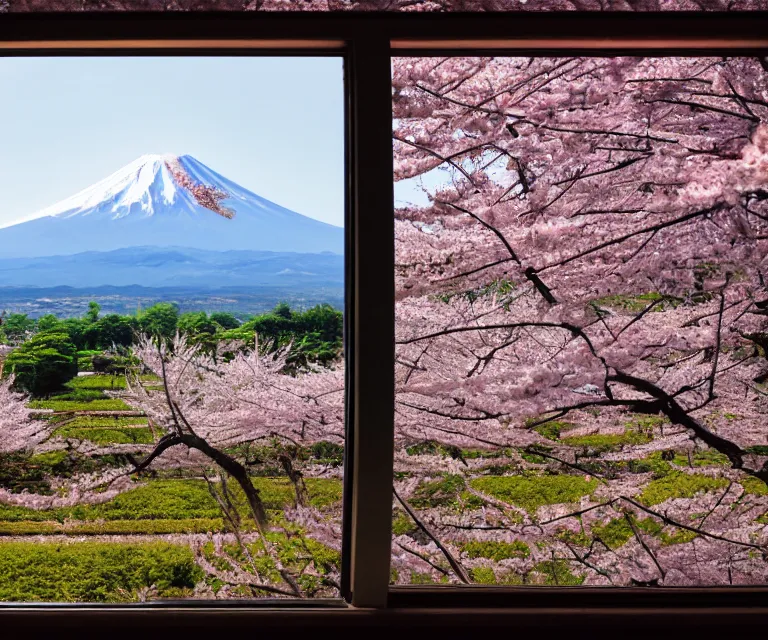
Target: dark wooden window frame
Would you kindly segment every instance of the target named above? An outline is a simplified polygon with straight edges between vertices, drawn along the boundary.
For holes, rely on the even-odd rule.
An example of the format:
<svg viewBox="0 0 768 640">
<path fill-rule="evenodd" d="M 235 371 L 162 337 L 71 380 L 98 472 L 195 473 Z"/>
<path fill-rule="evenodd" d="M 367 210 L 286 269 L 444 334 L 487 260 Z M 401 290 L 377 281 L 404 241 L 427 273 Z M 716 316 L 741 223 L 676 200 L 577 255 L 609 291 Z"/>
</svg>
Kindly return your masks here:
<svg viewBox="0 0 768 640">
<path fill-rule="evenodd" d="M 1 604 L 0 621 L 4 628 L 76 628 L 88 624 L 119 625 L 121 629 L 186 630 L 193 634 L 207 630 L 257 625 L 261 631 L 279 630 L 283 635 L 310 627 L 332 631 L 379 627 L 395 633 L 428 624 L 431 632 L 448 634 L 480 626 L 514 625 L 519 631 L 534 630 L 539 634 L 576 624 L 592 632 L 644 627 L 729 632 L 751 629 L 768 622 L 768 588 L 751 587 L 683 589 L 593 588 L 389 587 L 394 417 L 394 236 L 390 58 L 398 56 L 491 55 L 725 55 L 768 56 L 768 12 L 720 13 L 628 13 L 386 14 L 218 13 L 167 13 L 83 13 L 5 14 L 0 17 L 0 56 L 147 55 L 331 55 L 344 57 L 346 94 L 346 270 L 345 349 L 347 356 L 347 437 L 344 497 L 343 601 L 186 602 L 120 606 Z"/>
</svg>

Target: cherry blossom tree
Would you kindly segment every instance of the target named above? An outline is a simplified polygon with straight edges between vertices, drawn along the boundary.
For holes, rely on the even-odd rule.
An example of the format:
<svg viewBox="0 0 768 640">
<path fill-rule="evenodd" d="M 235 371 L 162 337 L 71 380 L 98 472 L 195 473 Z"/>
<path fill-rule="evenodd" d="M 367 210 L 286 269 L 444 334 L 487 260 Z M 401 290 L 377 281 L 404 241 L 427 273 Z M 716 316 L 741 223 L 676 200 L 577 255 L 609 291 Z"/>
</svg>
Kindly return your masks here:
<svg viewBox="0 0 768 640">
<path fill-rule="evenodd" d="M 50 429 L 43 424 L 32 420 L 32 411 L 26 407 L 27 397 L 13 389 L 13 377 L 8 377 L 0 381 L 0 407 L 2 407 L 2 415 L 0 415 L 0 453 L 13 452 L 30 448 L 43 441 L 50 433 Z"/>
<path fill-rule="evenodd" d="M 197 561 L 212 575 L 230 585 L 244 585 L 274 594 L 301 596 L 302 591 L 294 575 L 284 566 L 274 545 L 265 534 L 271 528 L 267 511 L 246 467 L 230 449 L 239 445 L 271 439 L 283 440 L 298 447 L 321 441 L 343 443 L 343 370 L 333 368 L 287 375 L 285 369 L 290 346 L 264 356 L 258 347 L 250 351 L 239 350 L 231 360 L 222 363 L 206 350 L 188 344 L 184 338 L 177 336 L 172 344 L 147 337 L 141 339 L 133 351 L 145 369 L 161 377 L 163 392 L 147 391 L 136 375 L 125 398 L 146 413 L 151 424 L 167 432 L 141 461 L 128 456 L 133 465 L 132 473 L 146 469 L 164 457 L 165 467 L 200 465 L 212 495 L 220 506 L 247 560 L 246 567 L 241 566 L 228 552 L 221 536 L 211 538 L 214 556 L 224 560 L 231 569 L 222 572 L 198 545 L 196 552 Z M 241 527 L 242 517 L 233 493 L 228 486 L 227 477 L 232 478 L 242 490 L 265 552 L 269 554 L 287 588 L 273 585 L 260 578 Z M 324 532 L 333 526 L 325 515 L 310 506 L 302 472 L 294 464 L 295 456 L 279 454 L 279 461 L 296 491 L 296 524 L 311 532 Z M 206 462 L 219 470 L 215 477 L 210 477 L 205 470 Z M 340 535 L 324 539 L 336 549 L 340 544 Z M 291 512 L 283 515 L 291 523 Z"/>
<path fill-rule="evenodd" d="M 469 581 L 466 572 L 453 566 L 468 536 L 499 530 L 506 539 L 547 542 L 544 557 L 538 550 L 515 562 L 547 582 L 545 567 L 578 565 L 590 583 L 697 584 L 766 580 L 764 510 L 768 475 L 766 415 L 766 258 L 768 246 L 768 86 L 762 61 L 752 58 L 571 58 L 509 58 L 397 59 L 394 64 L 395 180 L 424 189 L 429 204 L 400 206 L 396 212 L 397 353 L 396 357 L 398 464 L 426 476 L 451 473 L 464 490 L 465 522 L 453 522 L 443 511 L 406 509 L 419 523 L 427 547 L 395 538 L 397 560 L 422 556 L 421 567 L 435 578 Z M 568 518 L 564 506 L 532 508 L 479 490 L 483 464 L 465 459 L 462 449 L 505 450 L 517 474 L 561 473 L 600 484 Z M 608 516 L 637 545 L 622 561 L 608 543 L 579 550 L 546 524 L 582 527 L 594 517 L 596 532 Z M 696 473 L 692 461 L 697 455 L 719 460 L 702 492 L 681 489 Z M 690 542 L 664 545 L 637 526 L 648 519 L 659 526 L 672 526 Z M 452 461 L 407 454 L 418 444 L 437 443 Z M 426 504 L 424 481 L 402 481 L 401 494 Z M 661 473 L 671 486 L 664 513 L 652 508 Z M 647 474 L 626 471 L 639 460 L 657 460 L 667 466 Z M 699 509 L 711 515 L 686 530 Z M 733 507 L 734 501 L 751 504 L 757 512 Z M 638 553 L 648 566 L 630 567 Z M 450 551 L 445 540 L 464 540 Z M 688 465 L 670 462 L 687 455 Z M 717 525 L 708 509 L 721 513 Z"/>
<path fill-rule="evenodd" d="M 457 11 L 466 12 L 551 11 L 737 11 L 766 9 L 764 0 L 171 0 L 10 0 L 9 6 L 12 11 L 49 11 L 54 10 L 99 11 L 130 10 L 171 11 L 220 10 L 241 11 L 381 11 L 436 12 Z M 0 12 L 4 5 L 0 1 Z"/>
</svg>

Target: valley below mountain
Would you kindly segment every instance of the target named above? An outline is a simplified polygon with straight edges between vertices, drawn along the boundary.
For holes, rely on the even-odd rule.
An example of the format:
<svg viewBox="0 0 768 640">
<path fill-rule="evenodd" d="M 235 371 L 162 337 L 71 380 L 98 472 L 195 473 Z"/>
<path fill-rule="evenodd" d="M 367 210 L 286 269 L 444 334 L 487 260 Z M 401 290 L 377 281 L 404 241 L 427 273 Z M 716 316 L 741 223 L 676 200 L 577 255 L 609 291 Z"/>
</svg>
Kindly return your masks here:
<svg viewBox="0 0 768 640">
<path fill-rule="evenodd" d="M 343 309 L 343 288 L 339 286 L 310 287 L 306 288 L 269 286 L 247 287 L 198 288 L 188 287 L 152 287 L 132 286 L 62 287 L 0 287 L 0 308 L 10 313 L 22 313 L 31 318 L 38 318 L 47 314 L 53 314 L 60 318 L 81 317 L 87 312 L 90 301 L 98 302 L 103 314 L 130 315 L 161 302 L 169 302 L 177 305 L 180 313 L 203 311 L 208 313 L 227 312 L 239 317 L 266 313 L 283 301 L 293 308 L 309 308 L 319 304 L 327 303 L 338 309 Z"/>
</svg>

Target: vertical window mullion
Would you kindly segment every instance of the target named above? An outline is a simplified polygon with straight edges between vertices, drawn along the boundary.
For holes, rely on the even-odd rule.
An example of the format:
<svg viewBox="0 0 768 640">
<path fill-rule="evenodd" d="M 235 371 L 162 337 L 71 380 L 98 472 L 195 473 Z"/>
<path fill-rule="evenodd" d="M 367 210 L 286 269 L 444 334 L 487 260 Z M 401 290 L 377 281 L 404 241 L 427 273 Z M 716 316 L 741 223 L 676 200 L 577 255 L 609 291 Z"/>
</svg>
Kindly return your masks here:
<svg viewBox="0 0 768 640">
<path fill-rule="evenodd" d="M 382 38 L 361 37 L 351 40 L 347 73 L 349 91 L 350 197 L 351 213 L 348 249 L 348 333 L 347 340 L 349 449 L 352 457 L 346 471 L 350 476 L 347 486 L 351 493 L 346 516 L 348 520 L 348 598 L 355 607 L 384 607 L 387 601 L 390 573 L 393 456 L 394 442 L 394 257 L 393 172 L 391 102 L 391 69 L 389 40 Z"/>
</svg>

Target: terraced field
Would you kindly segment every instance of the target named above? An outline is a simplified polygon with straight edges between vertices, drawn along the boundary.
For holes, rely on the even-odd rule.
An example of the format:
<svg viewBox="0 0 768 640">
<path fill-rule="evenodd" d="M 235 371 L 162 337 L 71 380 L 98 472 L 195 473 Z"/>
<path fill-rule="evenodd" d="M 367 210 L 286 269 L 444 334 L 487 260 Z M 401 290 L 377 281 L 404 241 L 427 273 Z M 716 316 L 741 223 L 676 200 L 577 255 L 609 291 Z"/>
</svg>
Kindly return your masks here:
<svg viewBox="0 0 768 640">
<path fill-rule="evenodd" d="M 138 457 L 148 452 L 165 432 L 122 399 L 126 379 L 119 376 L 95 375 L 76 377 L 62 394 L 29 403 L 43 427 L 52 427 L 50 437 L 33 452 L 0 456 L 0 486 L 5 487 L 0 506 L 0 601 L 131 601 L 153 598 L 215 597 L 223 583 L 200 566 L 208 561 L 222 562 L 213 545 L 234 545 L 236 534 L 198 468 L 160 470 L 129 475 L 127 481 L 136 486 L 105 498 L 84 503 L 69 499 L 56 482 L 82 474 L 102 474 L 125 469 L 127 456 Z M 302 575 L 302 567 L 310 562 L 338 572 L 338 553 L 298 532 L 274 531 L 266 535 L 277 551 L 275 560 L 258 552 L 262 546 L 253 522 L 244 517 L 236 530 L 253 553 L 260 574 L 267 577 L 278 572 L 276 562 L 297 572 L 302 588 L 327 589 L 314 575 Z M 284 510 L 296 506 L 295 488 L 288 478 L 259 475 L 252 478 L 273 521 L 279 523 Z M 311 506 L 331 512 L 340 511 L 341 483 L 337 477 L 307 478 L 305 482 Z M 245 499 L 238 487 L 232 487 L 231 496 L 237 509 L 245 513 Z M 257 597 L 267 594 L 244 584 L 234 596 Z M 150 390 L 161 389 L 155 376 L 143 376 L 142 383 Z M 38 501 L 35 508 L 23 505 L 31 492 Z M 253 464 L 255 474 L 266 465 Z M 226 551 L 238 555 L 235 546 Z"/>
</svg>

